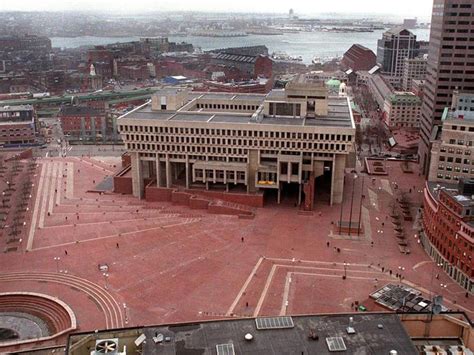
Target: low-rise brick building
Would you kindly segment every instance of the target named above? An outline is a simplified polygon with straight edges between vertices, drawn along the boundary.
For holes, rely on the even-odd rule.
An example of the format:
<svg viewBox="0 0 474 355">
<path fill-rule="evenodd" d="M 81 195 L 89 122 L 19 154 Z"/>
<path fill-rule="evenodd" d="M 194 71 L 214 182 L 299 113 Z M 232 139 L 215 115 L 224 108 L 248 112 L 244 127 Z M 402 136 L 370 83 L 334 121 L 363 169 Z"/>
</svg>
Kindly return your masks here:
<svg viewBox="0 0 474 355">
<path fill-rule="evenodd" d="M 470 293 L 474 292 L 474 284 L 473 280 L 474 274 L 473 253 L 474 239 L 474 180 L 461 180 L 458 185 L 454 184 L 440 184 L 432 182 L 427 182 L 424 193 L 423 232 L 421 238 L 424 248 L 434 260 L 449 276 Z"/>
<path fill-rule="evenodd" d="M 351 69 L 354 71 L 365 70 L 367 71 L 373 68 L 376 64 L 376 56 L 374 52 L 368 48 L 363 46 L 359 44 L 353 44 L 349 50 L 345 52 L 342 59 L 341 64 L 344 69 Z"/>
<path fill-rule="evenodd" d="M 33 143 L 35 142 L 36 134 L 38 130 L 35 112 L 33 106 L 29 105 L 23 105 L 19 106 L 6 106 L 0 107 L 0 145 L 9 144 L 22 144 Z"/>
<path fill-rule="evenodd" d="M 107 128 L 107 121 L 105 112 L 92 107 L 80 106 L 63 106 L 58 114 L 63 132 L 70 140 L 81 140 L 85 141 L 90 140 L 95 141 L 106 136 Z"/>
</svg>

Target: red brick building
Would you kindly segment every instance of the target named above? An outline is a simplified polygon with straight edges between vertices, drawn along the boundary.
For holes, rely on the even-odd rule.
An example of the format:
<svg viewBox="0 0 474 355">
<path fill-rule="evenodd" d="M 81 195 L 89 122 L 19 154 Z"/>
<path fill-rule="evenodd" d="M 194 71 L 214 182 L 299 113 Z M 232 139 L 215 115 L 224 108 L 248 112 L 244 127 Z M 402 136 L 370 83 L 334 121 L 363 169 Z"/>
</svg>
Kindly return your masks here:
<svg viewBox="0 0 474 355">
<path fill-rule="evenodd" d="M 341 63 L 344 70 L 351 69 L 354 71 L 365 70 L 369 70 L 373 68 L 376 64 L 376 56 L 374 52 L 368 48 L 363 46 L 359 44 L 354 44 L 349 50 L 344 53 Z"/>
<path fill-rule="evenodd" d="M 243 55 L 223 53 L 217 53 L 211 60 L 211 64 L 220 65 L 237 68 L 240 72 L 240 76 L 239 80 L 255 79 L 259 77 L 263 77 L 268 78 L 272 77 L 273 71 L 273 62 L 268 56 L 260 55 L 253 56 L 251 55 Z"/>
<path fill-rule="evenodd" d="M 91 107 L 81 106 L 63 106 L 58 114 L 63 132 L 66 136 L 73 140 L 96 140 L 100 137 L 105 137 L 107 130 L 107 123 L 105 111 Z"/>
<path fill-rule="evenodd" d="M 0 145 L 7 144 L 21 144 L 34 143 L 37 130 L 37 124 L 35 112 L 33 106 L 29 105 L 24 105 L 20 106 L 6 106 L 0 107 Z"/>
<path fill-rule="evenodd" d="M 473 280 L 474 274 L 473 252 L 474 240 L 474 180 L 464 180 L 457 185 L 449 184 L 440 184 L 428 182 L 424 191 L 423 233 L 420 237 L 427 252 L 442 269 L 454 280 L 470 293 L 474 293 L 474 284 Z"/>
</svg>

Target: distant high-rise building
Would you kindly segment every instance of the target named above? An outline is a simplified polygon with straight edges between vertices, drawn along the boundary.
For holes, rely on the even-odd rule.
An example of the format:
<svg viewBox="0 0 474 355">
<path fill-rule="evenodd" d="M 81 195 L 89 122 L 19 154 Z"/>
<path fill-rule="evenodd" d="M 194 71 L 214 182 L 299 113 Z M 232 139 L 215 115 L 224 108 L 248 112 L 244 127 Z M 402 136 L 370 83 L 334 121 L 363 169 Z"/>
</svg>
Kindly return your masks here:
<svg viewBox="0 0 474 355">
<path fill-rule="evenodd" d="M 399 27 L 388 30 L 384 33 L 382 39 L 378 40 L 377 57 L 377 62 L 381 67 L 383 72 L 388 75 L 402 78 L 401 77 L 404 69 L 404 62 L 405 58 L 414 58 L 417 54 L 417 46 L 416 35 L 403 27 Z"/>
<path fill-rule="evenodd" d="M 423 173 L 427 175 L 429 171 L 431 142 L 437 139 L 439 128 L 444 109 L 451 105 L 453 90 L 458 90 L 465 93 L 474 92 L 474 33 L 471 28 L 474 21 L 474 5 L 472 0 L 434 0 L 431 27 L 427 72 L 421 116 L 421 138 L 419 148 L 420 161 Z"/>
<path fill-rule="evenodd" d="M 408 29 L 413 29 L 417 27 L 417 18 L 412 18 L 414 19 L 404 19 L 403 23 L 403 27 L 407 28 Z"/>
</svg>

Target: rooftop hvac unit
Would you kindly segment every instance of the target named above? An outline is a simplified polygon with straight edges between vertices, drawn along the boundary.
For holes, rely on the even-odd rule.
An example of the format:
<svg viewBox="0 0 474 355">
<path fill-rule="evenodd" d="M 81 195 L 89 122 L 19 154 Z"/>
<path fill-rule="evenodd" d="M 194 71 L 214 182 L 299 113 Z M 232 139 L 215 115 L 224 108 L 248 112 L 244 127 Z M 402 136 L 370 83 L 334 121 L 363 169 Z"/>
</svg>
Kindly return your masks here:
<svg viewBox="0 0 474 355">
<path fill-rule="evenodd" d="M 102 339 L 96 340 L 95 349 L 95 350 L 91 352 L 91 355 L 100 355 L 104 354 L 113 355 L 126 355 L 126 348 L 124 345 L 123 352 L 119 351 L 119 341 L 116 337 L 111 339 Z"/>
</svg>

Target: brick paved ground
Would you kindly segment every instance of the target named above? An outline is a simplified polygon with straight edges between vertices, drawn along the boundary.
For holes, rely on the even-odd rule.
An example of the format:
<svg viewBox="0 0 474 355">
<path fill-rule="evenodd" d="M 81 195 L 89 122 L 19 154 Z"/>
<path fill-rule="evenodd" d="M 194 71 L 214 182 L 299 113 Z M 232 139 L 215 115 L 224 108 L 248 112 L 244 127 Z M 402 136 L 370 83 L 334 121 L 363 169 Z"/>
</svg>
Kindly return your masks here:
<svg viewBox="0 0 474 355">
<path fill-rule="evenodd" d="M 148 204 L 128 196 L 88 193 L 102 179 L 113 172 L 118 161 L 71 158 L 41 159 L 37 174 L 37 207 L 28 226 L 32 231 L 22 243 L 23 252 L 2 254 L 0 258 L 0 292 L 16 290 L 39 292 L 57 296 L 71 306 L 76 313 L 81 330 L 130 325 L 199 320 L 235 315 L 254 316 L 258 315 L 348 312 L 355 301 L 361 302 L 371 310 L 381 310 L 367 298 L 375 287 L 397 281 L 393 274 L 400 272 L 408 284 L 445 295 L 447 307 L 474 313 L 474 301 L 464 298 L 464 292 L 434 265 L 418 244 L 412 222 L 404 223 L 411 253 L 407 255 L 400 254 L 392 224 L 387 218 L 393 198 L 403 188 L 413 203 L 413 216 L 421 203 L 423 183 L 416 170 L 413 174 L 403 173 L 398 162 L 388 162 L 389 177 L 365 178 L 363 206 L 364 235 L 357 237 L 339 236 L 334 224 L 339 220 L 340 206 L 329 207 L 326 203 L 317 203 L 313 215 L 300 215 L 289 199 L 287 205 L 266 207 L 257 211 L 255 220 L 239 219 L 235 216 L 221 216 L 163 203 Z M 347 176 L 343 210 L 344 220 L 349 220 L 352 181 Z M 360 176 L 357 181 L 353 209 L 353 220 L 359 219 Z M 109 265 L 108 277 L 97 269 L 102 262 Z M 342 280 L 345 262 L 347 279 Z M 24 272 L 22 277 L 15 277 L 14 272 Z M 440 283 L 448 284 L 448 288 L 441 290 Z M 397 181 L 400 187 L 396 189 L 392 181 Z M 57 275 L 57 283 L 51 276 Z"/>
</svg>

